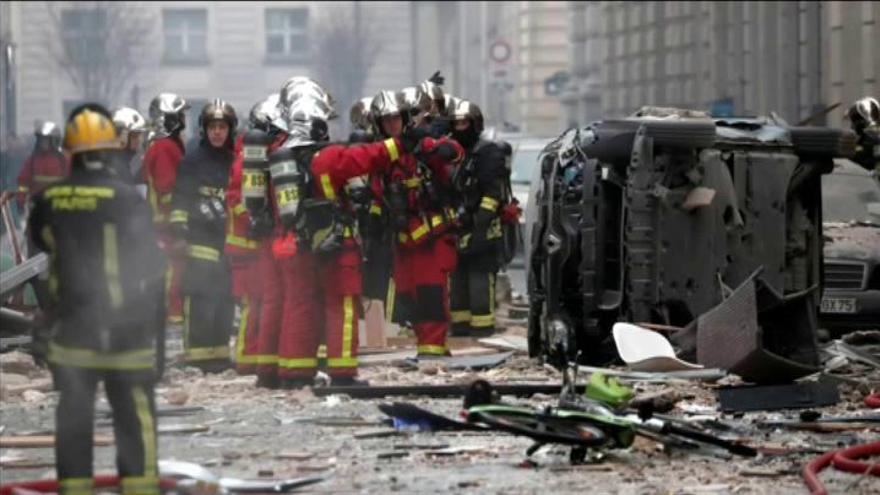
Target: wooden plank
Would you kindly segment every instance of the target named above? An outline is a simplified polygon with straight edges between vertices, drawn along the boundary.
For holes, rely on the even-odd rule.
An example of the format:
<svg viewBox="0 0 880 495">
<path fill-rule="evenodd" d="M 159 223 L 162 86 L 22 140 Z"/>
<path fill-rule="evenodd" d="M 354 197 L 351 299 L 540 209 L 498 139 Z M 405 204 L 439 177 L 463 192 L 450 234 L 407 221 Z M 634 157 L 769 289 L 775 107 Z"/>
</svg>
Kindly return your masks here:
<svg viewBox="0 0 880 495">
<path fill-rule="evenodd" d="M 54 435 L 40 435 L 38 436 L 0 436 L 0 448 L 47 448 L 54 447 L 55 439 Z M 94 446 L 108 446 L 113 445 L 114 441 L 113 437 L 109 435 L 94 435 Z"/>
</svg>

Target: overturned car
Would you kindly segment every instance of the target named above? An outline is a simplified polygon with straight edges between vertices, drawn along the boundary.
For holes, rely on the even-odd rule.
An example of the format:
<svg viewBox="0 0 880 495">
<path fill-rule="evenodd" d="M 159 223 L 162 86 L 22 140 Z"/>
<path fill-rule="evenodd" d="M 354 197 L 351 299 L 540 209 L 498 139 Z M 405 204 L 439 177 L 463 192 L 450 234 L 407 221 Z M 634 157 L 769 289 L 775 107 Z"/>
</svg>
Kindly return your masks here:
<svg viewBox="0 0 880 495">
<path fill-rule="evenodd" d="M 597 122 L 585 127 L 568 130 L 545 148 L 540 158 L 540 179 L 532 182 L 532 209 L 526 230 L 528 287 L 530 296 L 529 353 L 556 361 L 581 355 L 586 362 L 601 362 L 613 357 L 603 345 L 616 321 L 646 322 L 684 328 L 721 303 L 732 290 L 758 272 L 760 321 L 766 348 L 797 363 L 816 364 L 817 311 L 822 292 L 822 231 L 821 176 L 831 170 L 834 158 L 853 154 L 856 137 L 850 132 L 823 128 L 791 127 L 777 117 L 713 119 L 697 111 L 645 107 L 630 118 Z"/>
</svg>

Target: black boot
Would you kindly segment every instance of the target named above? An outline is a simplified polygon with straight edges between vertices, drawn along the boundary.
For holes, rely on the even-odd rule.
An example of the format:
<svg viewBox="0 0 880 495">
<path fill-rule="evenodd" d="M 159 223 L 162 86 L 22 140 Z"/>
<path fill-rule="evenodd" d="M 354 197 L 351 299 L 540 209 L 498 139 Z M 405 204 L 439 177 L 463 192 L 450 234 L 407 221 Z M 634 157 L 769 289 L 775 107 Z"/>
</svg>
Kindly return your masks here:
<svg viewBox="0 0 880 495">
<path fill-rule="evenodd" d="M 280 382 L 279 378 L 275 375 L 258 375 L 256 385 L 259 388 L 264 388 L 272 390 L 277 390 L 280 386 Z"/>
<path fill-rule="evenodd" d="M 361 380 L 355 377 L 332 377 L 331 386 L 343 386 L 368 387 L 370 383 L 366 380 Z"/>
<path fill-rule="evenodd" d="M 280 380 L 280 388 L 284 390 L 294 390 L 309 387 L 313 384 L 313 378 L 302 378 L 286 378 Z"/>
</svg>

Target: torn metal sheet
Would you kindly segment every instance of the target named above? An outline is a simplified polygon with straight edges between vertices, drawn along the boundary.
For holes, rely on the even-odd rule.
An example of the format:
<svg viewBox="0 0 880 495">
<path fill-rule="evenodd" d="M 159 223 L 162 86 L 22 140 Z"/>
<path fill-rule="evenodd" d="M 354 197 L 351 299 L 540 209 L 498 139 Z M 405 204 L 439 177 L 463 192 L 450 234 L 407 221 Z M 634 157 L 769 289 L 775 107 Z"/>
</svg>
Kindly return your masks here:
<svg viewBox="0 0 880 495">
<path fill-rule="evenodd" d="M 12 292 L 20 287 L 31 279 L 40 275 L 48 269 L 48 258 L 45 253 L 41 253 L 34 256 L 20 264 L 2 273 L 0 277 L 0 298 L 4 298 Z"/>
<path fill-rule="evenodd" d="M 789 382 L 820 370 L 817 368 L 782 357 L 766 349 L 764 343 L 764 334 L 758 323 L 758 315 L 755 279 L 759 272 L 755 272 L 726 299 L 716 307 L 700 316 L 698 320 L 697 343 L 697 359 L 699 363 L 709 366 L 722 368 L 739 375 L 745 380 L 760 384 Z"/>
<path fill-rule="evenodd" d="M 490 369 L 498 366 L 503 363 L 515 353 L 510 351 L 501 353 L 479 356 L 464 356 L 417 358 L 408 358 L 406 362 L 416 365 L 423 363 L 437 363 L 450 370 L 460 370 L 471 369 L 475 370 Z"/>
</svg>

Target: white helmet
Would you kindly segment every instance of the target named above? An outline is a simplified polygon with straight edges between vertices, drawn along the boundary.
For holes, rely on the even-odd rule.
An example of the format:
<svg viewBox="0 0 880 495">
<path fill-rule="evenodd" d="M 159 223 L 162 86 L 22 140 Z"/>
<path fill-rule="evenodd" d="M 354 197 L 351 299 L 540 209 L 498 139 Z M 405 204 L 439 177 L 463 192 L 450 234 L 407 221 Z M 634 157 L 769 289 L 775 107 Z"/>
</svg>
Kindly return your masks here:
<svg viewBox="0 0 880 495">
<path fill-rule="evenodd" d="M 143 133 L 147 131 L 147 123 L 145 119 L 137 110 L 127 107 L 119 107 L 112 113 L 112 119 L 115 126 L 121 142 L 126 146 L 129 141 L 129 137 L 131 133 Z"/>
</svg>

